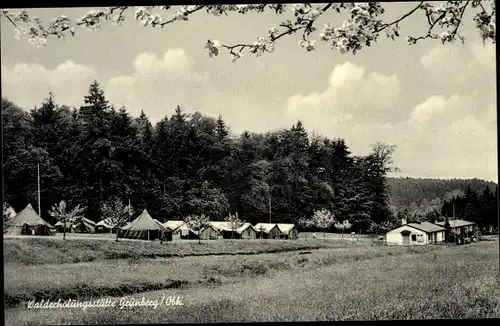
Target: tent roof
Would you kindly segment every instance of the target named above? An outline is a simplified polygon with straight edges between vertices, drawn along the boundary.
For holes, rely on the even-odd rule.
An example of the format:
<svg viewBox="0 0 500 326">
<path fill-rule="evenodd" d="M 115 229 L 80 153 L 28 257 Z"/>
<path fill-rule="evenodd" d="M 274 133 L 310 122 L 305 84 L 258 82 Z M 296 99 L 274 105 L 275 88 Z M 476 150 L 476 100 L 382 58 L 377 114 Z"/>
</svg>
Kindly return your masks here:
<svg viewBox="0 0 500 326">
<path fill-rule="evenodd" d="M 109 229 L 111 229 L 115 227 L 115 224 L 111 222 L 111 218 L 108 217 L 100 221 L 95 225 L 98 226 L 103 226 Z"/>
<path fill-rule="evenodd" d="M 163 224 L 163 226 L 172 230 L 175 230 L 184 226 L 185 224 L 185 222 L 181 220 L 169 220 Z"/>
<path fill-rule="evenodd" d="M 229 232 L 233 231 L 233 229 L 230 222 L 226 221 L 210 221 L 209 224 L 219 231 L 225 231 Z M 246 222 L 234 230 L 235 232 L 240 233 L 244 231 L 249 227 L 253 227 L 250 223 Z"/>
<path fill-rule="evenodd" d="M 83 223 L 88 224 L 94 227 L 96 226 L 96 223 L 93 221 L 87 218 L 83 217 L 80 221 Z"/>
<path fill-rule="evenodd" d="M 63 221 L 59 221 L 53 226 L 63 226 L 64 224 L 64 222 Z M 69 223 L 67 220 L 66 225 L 68 227 L 70 227 L 72 225 L 70 221 Z"/>
<path fill-rule="evenodd" d="M 270 223 L 258 223 L 253 227 L 259 232 L 260 232 L 262 227 L 263 231 L 263 232 L 268 233 L 275 227 L 276 227 L 276 224 Z"/>
<path fill-rule="evenodd" d="M 279 229 L 282 233 L 286 233 L 290 232 L 294 227 L 295 229 L 295 224 L 277 224 L 277 225 Z"/>
<path fill-rule="evenodd" d="M 231 225 L 229 222 L 225 221 L 209 221 L 208 223 L 214 227 L 216 229 L 220 231 L 232 231 Z"/>
<path fill-rule="evenodd" d="M 169 231 L 161 223 L 151 217 L 145 208 L 144 211 L 134 220 L 122 228 L 124 230 L 136 231 L 151 230 L 159 230 L 165 232 Z"/>
<path fill-rule="evenodd" d="M 171 220 L 164 223 L 163 226 L 173 231 L 178 231 L 187 230 L 193 232 L 195 232 L 190 228 L 189 228 L 187 224 L 184 221 L 180 220 Z"/>
<path fill-rule="evenodd" d="M 7 226 L 16 226 L 20 227 L 26 224 L 31 226 L 38 225 L 45 225 L 52 228 L 52 225 L 47 222 L 40 217 L 34 210 L 29 203 L 28 206 L 11 219 L 6 222 Z"/>
<path fill-rule="evenodd" d="M 251 225 L 252 224 L 247 222 L 245 223 L 235 231 L 238 233 L 241 233 L 245 231 L 246 229 L 251 228 L 255 231 L 258 231 Z"/>
</svg>

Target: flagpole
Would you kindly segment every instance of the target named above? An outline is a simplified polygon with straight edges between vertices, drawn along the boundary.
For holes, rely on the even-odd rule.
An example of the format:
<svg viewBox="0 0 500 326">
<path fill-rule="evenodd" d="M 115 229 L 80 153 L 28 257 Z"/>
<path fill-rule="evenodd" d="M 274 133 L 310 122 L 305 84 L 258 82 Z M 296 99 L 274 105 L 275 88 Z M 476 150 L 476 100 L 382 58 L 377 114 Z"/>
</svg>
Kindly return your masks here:
<svg viewBox="0 0 500 326">
<path fill-rule="evenodd" d="M 38 213 L 41 218 L 41 211 L 40 194 L 40 175 L 39 162 L 37 165 L 38 176 L 37 181 L 38 179 Z"/>
</svg>

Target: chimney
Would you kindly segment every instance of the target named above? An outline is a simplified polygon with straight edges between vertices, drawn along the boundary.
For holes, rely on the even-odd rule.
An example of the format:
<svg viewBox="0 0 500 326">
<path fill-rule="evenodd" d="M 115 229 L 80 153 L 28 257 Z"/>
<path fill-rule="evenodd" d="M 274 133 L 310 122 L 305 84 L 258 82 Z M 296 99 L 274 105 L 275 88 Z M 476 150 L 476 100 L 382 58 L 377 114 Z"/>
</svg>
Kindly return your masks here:
<svg viewBox="0 0 500 326">
<path fill-rule="evenodd" d="M 437 224 L 439 222 L 436 220 L 434 220 L 434 224 Z"/>
<path fill-rule="evenodd" d="M 408 224 L 407 223 L 407 222 L 406 218 L 402 218 L 401 220 L 401 224 L 404 225 Z"/>
</svg>

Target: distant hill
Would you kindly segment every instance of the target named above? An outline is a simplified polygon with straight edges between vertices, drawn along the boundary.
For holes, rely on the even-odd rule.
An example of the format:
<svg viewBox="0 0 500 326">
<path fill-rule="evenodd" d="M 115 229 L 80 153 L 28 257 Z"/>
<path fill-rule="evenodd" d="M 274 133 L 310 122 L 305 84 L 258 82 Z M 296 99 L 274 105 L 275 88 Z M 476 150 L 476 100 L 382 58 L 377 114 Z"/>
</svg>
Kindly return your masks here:
<svg viewBox="0 0 500 326">
<path fill-rule="evenodd" d="M 391 177 L 387 179 L 390 187 L 390 199 L 392 203 L 398 206 L 408 206 L 414 201 L 418 206 L 424 198 L 431 200 L 437 197 L 441 199 L 446 199 L 463 193 L 469 184 L 472 190 L 480 194 L 488 185 L 493 192 L 497 184 L 493 182 L 477 179 L 441 179 L 419 178 L 402 177 L 402 178 Z"/>
</svg>

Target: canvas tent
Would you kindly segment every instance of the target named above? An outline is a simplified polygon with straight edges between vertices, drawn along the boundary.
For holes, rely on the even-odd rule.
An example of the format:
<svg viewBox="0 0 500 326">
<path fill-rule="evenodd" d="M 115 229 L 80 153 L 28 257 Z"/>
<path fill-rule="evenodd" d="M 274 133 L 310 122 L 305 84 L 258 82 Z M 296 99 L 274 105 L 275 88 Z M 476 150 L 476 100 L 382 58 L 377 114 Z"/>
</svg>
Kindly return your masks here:
<svg viewBox="0 0 500 326">
<path fill-rule="evenodd" d="M 116 225 L 113 223 L 112 222 L 111 218 L 107 218 L 100 221 L 96 224 L 96 232 L 101 233 L 109 232 L 112 233 L 116 233 Z"/>
<path fill-rule="evenodd" d="M 171 230 L 166 228 L 158 221 L 152 218 L 145 208 L 144 211 L 134 220 L 125 226 L 120 228 L 119 235 L 120 237 L 133 239 L 152 240 L 158 239 L 163 236 L 168 241 L 172 239 L 172 234 Z"/>
<path fill-rule="evenodd" d="M 216 240 L 221 238 L 222 236 L 221 232 L 210 223 L 209 223 L 200 231 L 199 238 L 202 240 Z"/>
<path fill-rule="evenodd" d="M 64 222 L 62 221 L 58 221 L 54 226 L 57 231 L 61 233 L 64 232 Z M 66 232 L 71 232 L 71 228 L 72 226 L 71 222 L 66 222 Z"/>
<path fill-rule="evenodd" d="M 184 221 L 180 220 L 170 220 L 163 224 L 168 229 L 172 230 L 172 235 L 174 239 L 197 239 L 198 237 L 197 233 L 188 227 L 188 226 Z"/>
<path fill-rule="evenodd" d="M 276 224 L 268 223 L 257 223 L 254 227 L 257 232 L 257 238 L 270 239 L 279 239 L 281 234 L 281 232 Z"/>
<path fill-rule="evenodd" d="M 257 237 L 257 230 L 250 224 L 252 223 L 245 223 L 237 229 L 236 232 L 238 234 L 238 238 L 241 239 L 256 239 Z"/>
<path fill-rule="evenodd" d="M 284 224 L 278 223 L 277 226 L 281 233 L 281 238 L 285 239 L 289 239 L 294 240 L 298 238 L 298 231 L 295 225 L 293 224 Z"/>
<path fill-rule="evenodd" d="M 210 225 L 220 233 L 220 236 L 225 239 L 256 239 L 256 231 L 253 226 L 249 223 L 244 223 L 239 226 L 235 229 L 233 229 L 234 227 L 230 222 L 226 221 L 210 221 L 208 224 Z"/>
<path fill-rule="evenodd" d="M 236 233 L 231 226 L 231 223 L 230 223 L 226 221 L 210 221 L 209 224 L 220 233 L 220 236 L 225 239 L 237 238 L 236 237 L 235 235 Z"/>
<path fill-rule="evenodd" d="M 68 221 L 66 223 L 66 232 L 79 233 L 95 233 L 96 231 L 96 223 L 91 220 L 84 217 L 79 220 L 73 223 Z M 59 221 L 54 225 L 58 233 L 59 232 L 64 232 L 64 223 L 63 221 Z"/>
<path fill-rule="evenodd" d="M 28 206 L 11 219 L 7 221 L 6 225 L 7 227 L 5 231 L 5 235 L 53 235 L 54 231 L 52 225 L 47 222 L 40 217 L 34 210 L 29 203 Z"/>
<path fill-rule="evenodd" d="M 71 226 L 72 230 L 72 232 L 79 233 L 95 233 L 96 223 L 91 220 L 84 217 L 83 217 Z"/>
</svg>

